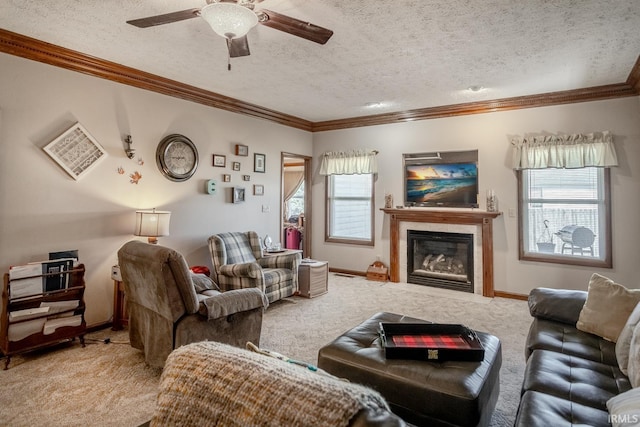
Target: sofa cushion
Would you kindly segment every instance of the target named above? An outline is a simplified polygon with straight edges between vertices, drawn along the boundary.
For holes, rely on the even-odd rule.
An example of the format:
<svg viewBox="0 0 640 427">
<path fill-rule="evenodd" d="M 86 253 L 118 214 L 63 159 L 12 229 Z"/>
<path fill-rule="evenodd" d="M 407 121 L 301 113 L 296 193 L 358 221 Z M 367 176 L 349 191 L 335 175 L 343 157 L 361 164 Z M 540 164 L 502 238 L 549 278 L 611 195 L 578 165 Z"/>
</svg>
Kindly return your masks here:
<svg viewBox="0 0 640 427">
<path fill-rule="evenodd" d="M 191 272 L 191 278 L 195 289 L 198 294 L 208 290 L 215 290 L 220 291 L 218 286 L 210 277 L 203 274 L 195 273 Z"/>
<path fill-rule="evenodd" d="M 600 336 L 608 340 L 615 342 L 627 321 L 631 313 L 640 300 L 640 289 L 631 290 L 595 272 L 590 279 L 587 298 L 576 325 L 577 329 Z"/>
<path fill-rule="evenodd" d="M 630 379 L 632 386 L 636 387 L 640 386 L 640 323 L 638 323 L 634 329 L 630 345 L 628 364 L 628 375 Z"/>
<path fill-rule="evenodd" d="M 636 306 L 629 317 L 619 336 L 615 348 L 616 356 L 620 368 L 623 373 L 628 374 L 627 367 L 628 369 L 629 356 L 631 341 L 636 326 L 640 320 L 640 303 L 636 305 Z"/>
<path fill-rule="evenodd" d="M 514 425 L 516 427 L 550 427 L 609 426 L 609 413 L 605 410 L 600 409 L 587 406 L 554 396 L 534 391 L 526 391 L 522 397 Z"/>
<path fill-rule="evenodd" d="M 527 363 L 523 385 L 523 391 L 532 390 L 555 396 L 566 400 L 606 411 L 606 402 L 611 398 L 630 389 L 631 386 L 628 379 L 617 366 L 608 365 L 565 354 L 544 350 L 536 350 L 532 354 Z"/>
<path fill-rule="evenodd" d="M 614 427 L 630 426 L 637 426 L 640 422 L 640 388 L 634 388 L 624 393 L 618 395 L 608 400 L 606 405 L 611 416 L 611 422 Z"/>
<path fill-rule="evenodd" d="M 553 321 L 540 319 L 535 318 L 531 325 L 525 348 L 525 356 L 528 357 L 535 349 L 544 349 L 579 357 L 609 365 L 618 366 L 615 354 L 615 344 L 605 340 L 595 335 L 580 331 L 573 326 Z"/>
<path fill-rule="evenodd" d="M 587 297 L 587 291 L 545 288 L 541 287 L 532 290 L 528 297 L 528 305 L 531 316 L 544 319 L 557 321 L 575 326 Z"/>
</svg>

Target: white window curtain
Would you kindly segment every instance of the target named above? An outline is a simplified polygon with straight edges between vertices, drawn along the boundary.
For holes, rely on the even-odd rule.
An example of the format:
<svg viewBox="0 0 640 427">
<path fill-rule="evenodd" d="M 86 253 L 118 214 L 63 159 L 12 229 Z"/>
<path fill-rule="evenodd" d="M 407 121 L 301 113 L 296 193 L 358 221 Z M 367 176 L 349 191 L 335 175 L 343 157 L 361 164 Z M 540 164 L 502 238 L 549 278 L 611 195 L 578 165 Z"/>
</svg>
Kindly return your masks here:
<svg viewBox="0 0 640 427">
<path fill-rule="evenodd" d="M 513 158 L 513 169 L 517 170 L 524 169 L 567 168 L 600 167 L 609 167 L 618 165 L 617 157 L 613 143 L 613 137 L 609 131 L 588 134 L 538 136 L 524 139 L 516 138 L 511 142 L 514 147 Z"/>
<path fill-rule="evenodd" d="M 283 191 L 285 200 L 285 204 L 297 191 L 302 184 L 304 180 L 304 171 L 300 170 L 301 171 L 285 171 L 284 176 Z"/>
<path fill-rule="evenodd" d="M 341 175 L 364 174 L 376 174 L 378 170 L 377 163 L 377 157 L 378 151 L 374 150 L 353 150 L 345 152 L 327 152 L 323 155 L 320 171 L 320 175 Z"/>
<path fill-rule="evenodd" d="M 290 217 L 289 210 L 289 200 L 293 197 L 304 182 L 304 171 L 285 171 L 284 176 L 283 188 L 284 198 L 284 205 L 285 209 L 284 218 L 286 220 Z"/>
</svg>

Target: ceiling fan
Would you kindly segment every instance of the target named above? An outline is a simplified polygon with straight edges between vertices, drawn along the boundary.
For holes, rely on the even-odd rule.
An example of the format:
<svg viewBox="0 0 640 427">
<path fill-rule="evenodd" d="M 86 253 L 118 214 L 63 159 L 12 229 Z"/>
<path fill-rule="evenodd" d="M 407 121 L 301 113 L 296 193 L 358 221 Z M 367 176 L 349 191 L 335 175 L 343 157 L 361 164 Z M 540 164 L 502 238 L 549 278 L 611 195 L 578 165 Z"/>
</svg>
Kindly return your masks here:
<svg viewBox="0 0 640 427">
<path fill-rule="evenodd" d="M 229 53 L 229 57 L 240 57 L 250 55 L 246 34 L 258 23 L 320 44 L 325 44 L 333 34 L 333 31 L 284 15 L 266 9 L 254 10 L 255 5 L 263 0 L 206 0 L 207 4 L 201 8 L 195 8 L 154 16 L 126 21 L 127 23 L 140 28 L 146 28 L 198 17 L 204 18 L 215 32 L 226 40 Z"/>
</svg>

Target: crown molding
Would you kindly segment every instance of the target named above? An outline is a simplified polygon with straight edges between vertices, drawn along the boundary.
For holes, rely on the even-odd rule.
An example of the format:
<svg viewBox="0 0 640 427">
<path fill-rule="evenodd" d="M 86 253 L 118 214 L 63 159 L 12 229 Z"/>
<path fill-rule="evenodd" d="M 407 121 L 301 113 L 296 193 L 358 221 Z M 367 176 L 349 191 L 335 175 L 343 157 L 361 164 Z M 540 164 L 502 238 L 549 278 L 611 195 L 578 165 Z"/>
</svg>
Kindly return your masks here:
<svg viewBox="0 0 640 427">
<path fill-rule="evenodd" d="M 512 110 L 550 106 L 632 96 L 638 96 L 638 90 L 626 83 L 608 85 L 588 88 L 493 100 L 426 108 L 406 111 L 320 122 L 313 123 L 312 131 L 316 132 L 349 128 L 423 120 Z"/>
<path fill-rule="evenodd" d="M 264 119 L 284 125 L 304 130 L 310 132 L 312 122 L 229 97 L 138 70 L 35 39 L 5 30 L 0 29 L 0 51 L 13 55 L 124 84 L 224 110 Z"/>
<path fill-rule="evenodd" d="M 640 94 L 640 54 L 637 60 L 628 77 L 627 82 L 631 87 L 633 87 L 636 93 Z"/>
<path fill-rule="evenodd" d="M 147 90 L 212 107 L 249 116 L 263 119 L 287 126 L 311 132 L 317 132 L 448 117 L 584 102 L 623 97 L 636 96 L 640 95 L 640 55 L 632 69 L 626 82 L 588 88 L 493 100 L 433 107 L 390 113 L 317 122 L 313 122 L 182 83 L 108 61 L 12 32 L 0 28 L 0 52 L 13 55 Z"/>
</svg>

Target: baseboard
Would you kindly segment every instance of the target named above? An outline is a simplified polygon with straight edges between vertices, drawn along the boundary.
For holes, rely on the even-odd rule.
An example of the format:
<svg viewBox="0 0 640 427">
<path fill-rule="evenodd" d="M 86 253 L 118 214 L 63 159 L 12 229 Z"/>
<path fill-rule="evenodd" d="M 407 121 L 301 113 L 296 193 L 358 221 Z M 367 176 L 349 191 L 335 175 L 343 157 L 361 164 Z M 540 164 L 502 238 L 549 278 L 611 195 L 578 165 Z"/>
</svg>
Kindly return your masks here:
<svg viewBox="0 0 640 427">
<path fill-rule="evenodd" d="M 340 269 L 336 268 L 331 268 L 330 266 L 329 270 L 330 272 L 335 273 L 343 274 L 347 275 L 358 276 L 366 277 L 366 272 L 357 271 L 353 270 Z"/>
<path fill-rule="evenodd" d="M 104 321 L 106 322 L 95 323 L 97 324 L 88 325 L 86 331 L 88 333 L 90 333 L 98 331 L 112 327 L 113 324 L 112 321 Z"/>
<path fill-rule="evenodd" d="M 497 297 L 513 299 L 520 300 L 528 300 L 528 295 L 513 293 L 501 291 L 494 291 L 494 296 Z"/>
<path fill-rule="evenodd" d="M 527 300 L 529 295 L 500 291 L 495 290 L 494 293 L 494 297 L 498 297 L 519 300 Z M 330 272 L 335 273 L 354 276 L 360 276 L 365 277 L 367 276 L 366 272 L 351 270 L 335 268 L 330 267 L 329 270 Z"/>
</svg>

